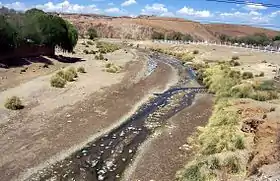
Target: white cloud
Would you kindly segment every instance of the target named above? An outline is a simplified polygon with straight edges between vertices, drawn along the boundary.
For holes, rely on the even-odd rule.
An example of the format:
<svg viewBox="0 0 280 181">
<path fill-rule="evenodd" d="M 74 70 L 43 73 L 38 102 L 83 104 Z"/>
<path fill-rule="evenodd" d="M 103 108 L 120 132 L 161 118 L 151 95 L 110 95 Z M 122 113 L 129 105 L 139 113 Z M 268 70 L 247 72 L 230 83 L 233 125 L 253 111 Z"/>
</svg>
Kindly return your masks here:
<svg viewBox="0 0 280 181">
<path fill-rule="evenodd" d="M 271 17 L 273 18 L 276 17 L 280 15 L 280 10 L 273 12 L 268 16 Z"/>
<path fill-rule="evenodd" d="M 168 12 L 168 9 L 164 6 L 166 5 L 162 4 L 155 3 L 151 5 L 147 4 L 144 9 L 141 10 L 141 13 L 144 14 L 157 14 L 155 15 L 166 13 Z"/>
<path fill-rule="evenodd" d="M 115 7 L 113 8 L 111 8 L 105 9 L 105 12 L 110 13 L 120 13 L 121 11 L 119 8 Z"/>
<path fill-rule="evenodd" d="M 86 6 L 81 5 L 77 4 L 72 4 L 68 1 L 67 0 L 60 3 L 55 4 L 52 2 L 48 2 L 44 4 L 39 4 L 31 6 L 28 6 L 23 3 L 19 2 L 15 2 L 10 4 L 0 4 L 8 8 L 14 9 L 16 10 L 20 10 L 24 11 L 31 8 L 37 8 L 47 12 L 56 12 L 75 13 L 100 13 L 101 11 L 94 4 Z"/>
<path fill-rule="evenodd" d="M 248 3 L 244 8 L 248 10 L 264 10 L 268 8 L 262 5 L 262 4 Z"/>
<path fill-rule="evenodd" d="M 177 14 L 189 16 L 200 17 L 205 18 L 213 16 L 210 11 L 206 10 L 198 11 L 200 10 L 195 10 L 192 8 L 184 6 L 183 8 L 177 11 Z"/>
<path fill-rule="evenodd" d="M 28 8 L 24 3 L 18 2 L 12 2 L 14 3 L 3 4 L 1 3 L 0 5 L 3 6 L 7 7 L 7 8 L 16 10 L 21 11 L 27 10 Z"/>
<path fill-rule="evenodd" d="M 229 12 L 221 13 L 218 15 L 220 19 L 223 19 L 229 21 L 244 23 L 267 23 L 272 19 L 267 15 L 265 15 L 261 13 L 256 11 L 244 12 L 237 11 L 235 12 Z"/>
<path fill-rule="evenodd" d="M 165 17 L 175 17 L 174 13 L 170 12 L 168 12 L 160 14 L 160 16 Z"/>
<path fill-rule="evenodd" d="M 54 4 L 53 2 L 49 2 L 45 4 L 41 5 L 36 5 L 35 7 L 39 9 L 41 9 L 45 11 L 52 12 L 59 12 L 76 13 L 99 13 L 100 11 L 94 4 L 86 6 L 81 5 L 77 4 L 72 4 L 68 1 L 67 0 L 60 3 Z"/>
<path fill-rule="evenodd" d="M 137 3 L 136 0 L 126 0 L 128 1 L 124 1 L 121 5 L 122 6 L 129 6 L 133 4 L 136 4 Z"/>
</svg>

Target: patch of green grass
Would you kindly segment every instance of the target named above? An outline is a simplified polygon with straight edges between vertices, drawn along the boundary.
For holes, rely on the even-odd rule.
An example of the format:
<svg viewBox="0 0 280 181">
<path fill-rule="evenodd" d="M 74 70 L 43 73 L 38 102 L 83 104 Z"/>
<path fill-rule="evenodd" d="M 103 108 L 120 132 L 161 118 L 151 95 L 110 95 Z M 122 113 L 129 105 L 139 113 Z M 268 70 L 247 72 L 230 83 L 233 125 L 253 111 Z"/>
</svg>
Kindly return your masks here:
<svg viewBox="0 0 280 181">
<path fill-rule="evenodd" d="M 18 110 L 24 108 L 24 107 L 19 97 L 15 96 L 11 96 L 13 97 L 8 98 L 5 102 L 4 104 L 5 108 L 12 110 Z"/>
<path fill-rule="evenodd" d="M 63 88 L 66 84 L 66 80 L 60 76 L 56 74 L 57 75 L 52 76 L 50 82 L 51 86 L 54 87 L 59 88 Z"/>
</svg>

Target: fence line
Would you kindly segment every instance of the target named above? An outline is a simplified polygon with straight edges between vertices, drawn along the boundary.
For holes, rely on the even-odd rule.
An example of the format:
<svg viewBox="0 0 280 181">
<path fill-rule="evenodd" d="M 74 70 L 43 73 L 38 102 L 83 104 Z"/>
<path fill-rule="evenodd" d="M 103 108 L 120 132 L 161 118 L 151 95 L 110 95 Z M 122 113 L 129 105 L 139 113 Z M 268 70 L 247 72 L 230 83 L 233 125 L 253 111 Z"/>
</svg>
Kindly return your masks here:
<svg viewBox="0 0 280 181">
<path fill-rule="evenodd" d="M 261 52 L 276 53 L 280 53 L 280 47 L 264 46 L 258 46 L 243 44 L 245 43 L 240 44 L 220 43 L 215 42 L 199 41 L 185 41 L 167 40 L 153 40 L 153 42 L 158 43 L 176 44 L 193 44 L 200 45 L 198 44 L 207 45 L 211 45 L 220 46 L 229 47 L 242 48 L 247 49 L 253 51 Z"/>
</svg>

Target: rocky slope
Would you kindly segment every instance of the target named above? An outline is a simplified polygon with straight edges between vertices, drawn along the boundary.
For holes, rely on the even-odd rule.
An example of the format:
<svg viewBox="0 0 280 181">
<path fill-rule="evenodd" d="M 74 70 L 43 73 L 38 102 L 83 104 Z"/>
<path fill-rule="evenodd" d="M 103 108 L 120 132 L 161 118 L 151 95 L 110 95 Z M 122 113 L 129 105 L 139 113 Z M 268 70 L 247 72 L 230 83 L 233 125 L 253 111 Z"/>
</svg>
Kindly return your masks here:
<svg viewBox="0 0 280 181">
<path fill-rule="evenodd" d="M 89 15 L 67 14 L 63 14 L 62 17 L 69 20 L 76 25 L 81 33 L 85 33 L 89 27 L 94 26 L 98 31 L 101 37 L 118 38 L 145 39 L 150 39 L 154 31 L 161 32 L 165 33 L 173 31 L 191 35 L 197 39 L 206 40 L 213 40 L 217 41 L 220 34 L 224 34 L 230 36 L 240 36 L 251 35 L 255 33 L 264 33 L 270 36 L 274 36 L 279 34 L 279 32 L 272 30 L 241 25 L 219 24 L 202 24 L 198 22 L 190 21 L 178 18 L 152 17 L 154 16 L 141 16 L 136 18 L 126 17 L 113 17 L 97 15 Z"/>
</svg>

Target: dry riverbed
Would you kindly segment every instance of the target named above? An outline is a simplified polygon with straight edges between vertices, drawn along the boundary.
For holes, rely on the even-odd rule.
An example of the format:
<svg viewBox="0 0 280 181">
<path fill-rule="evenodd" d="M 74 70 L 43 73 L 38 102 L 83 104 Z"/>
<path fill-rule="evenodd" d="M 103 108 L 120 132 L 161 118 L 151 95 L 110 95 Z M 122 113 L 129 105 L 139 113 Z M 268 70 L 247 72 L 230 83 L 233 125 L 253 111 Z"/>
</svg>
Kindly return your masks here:
<svg viewBox="0 0 280 181">
<path fill-rule="evenodd" d="M 172 84 L 177 81 L 176 71 L 171 67 L 163 63 L 159 63 L 156 69 L 149 76 L 145 76 L 145 72 L 147 59 L 144 54 L 132 49 L 127 54 L 122 49 L 108 55 L 109 60 L 124 67 L 121 73 L 117 74 L 111 74 L 103 71 L 105 62 L 95 60 L 88 55 L 83 56 L 84 61 L 70 65 L 76 67 L 83 65 L 88 73 L 79 75 L 78 81 L 68 83 L 64 89 L 57 89 L 50 87 L 49 82 L 51 74 L 34 77 L 18 84 L 14 84 L 10 89 L 8 85 L 6 90 L 0 92 L 0 96 L 1 108 L 0 106 L 1 120 L 0 125 L 1 131 L 0 146 L 1 144 L 0 152 L 2 156 L 0 162 L 0 180 L 12 180 L 21 179 L 38 170 L 66 156 L 82 146 L 82 143 L 103 133 L 105 129 L 117 124 L 124 120 L 124 116 L 131 112 L 139 103 L 146 99 L 151 93 L 162 91 Z M 25 109 L 17 111 L 11 111 L 7 110 L 2 106 L 5 99 L 13 95 L 18 95 L 23 101 Z"/>
</svg>

